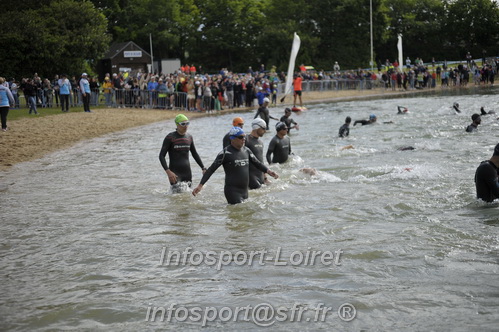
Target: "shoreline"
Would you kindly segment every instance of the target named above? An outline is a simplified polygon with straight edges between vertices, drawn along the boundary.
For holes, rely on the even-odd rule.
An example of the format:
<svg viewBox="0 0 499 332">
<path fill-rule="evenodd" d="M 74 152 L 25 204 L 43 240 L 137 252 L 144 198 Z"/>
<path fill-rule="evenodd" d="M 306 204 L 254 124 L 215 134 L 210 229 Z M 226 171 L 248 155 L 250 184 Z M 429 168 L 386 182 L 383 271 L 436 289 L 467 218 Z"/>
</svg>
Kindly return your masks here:
<svg viewBox="0 0 499 332">
<path fill-rule="evenodd" d="M 242 112 L 246 112 L 256 108 L 241 107 L 241 108 L 228 109 L 215 113 L 203 113 L 172 110 L 141 109 L 127 108 L 123 109 L 107 108 L 97 109 L 91 113 L 78 112 L 72 113 L 63 113 L 42 117 L 34 117 L 8 121 L 9 131 L 0 134 L 0 171 L 6 171 L 16 164 L 38 159 L 50 153 L 72 146 L 81 141 L 148 124 L 172 119 L 180 112 L 184 113 L 190 118 Z M 382 89 L 370 90 L 347 90 L 303 93 L 304 106 L 313 104 L 375 99 L 393 98 L 395 97 L 427 94 L 431 95 L 443 91 L 450 91 L 450 89 L 442 90 L 438 87 L 434 89 L 407 91 L 395 91 Z M 292 105 L 293 96 L 289 95 L 285 103 L 270 107 L 270 109 L 284 108 Z M 461 89 L 469 90 L 471 86 L 464 87 L 450 88 L 454 90 Z"/>
</svg>

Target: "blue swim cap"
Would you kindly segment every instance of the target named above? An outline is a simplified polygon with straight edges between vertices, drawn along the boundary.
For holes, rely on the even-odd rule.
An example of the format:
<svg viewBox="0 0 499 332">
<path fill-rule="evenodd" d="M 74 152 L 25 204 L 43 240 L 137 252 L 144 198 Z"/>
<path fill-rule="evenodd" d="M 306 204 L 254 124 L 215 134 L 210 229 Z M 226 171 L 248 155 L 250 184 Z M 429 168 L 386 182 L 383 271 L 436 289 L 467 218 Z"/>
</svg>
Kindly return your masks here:
<svg viewBox="0 0 499 332">
<path fill-rule="evenodd" d="M 369 118 L 372 119 L 376 118 L 376 115 L 375 114 L 371 114 Z"/>
<path fill-rule="evenodd" d="M 230 139 L 232 140 L 236 138 L 238 136 L 245 135 L 245 133 L 243 129 L 239 127 L 233 127 L 229 132 Z"/>
</svg>

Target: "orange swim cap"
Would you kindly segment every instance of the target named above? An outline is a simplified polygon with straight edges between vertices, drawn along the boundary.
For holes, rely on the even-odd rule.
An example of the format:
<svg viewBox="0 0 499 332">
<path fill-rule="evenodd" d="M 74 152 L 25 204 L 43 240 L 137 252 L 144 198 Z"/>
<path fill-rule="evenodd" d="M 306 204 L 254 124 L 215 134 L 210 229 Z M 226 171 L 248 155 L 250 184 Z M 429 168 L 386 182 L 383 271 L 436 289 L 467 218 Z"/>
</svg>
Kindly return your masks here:
<svg viewBox="0 0 499 332">
<path fill-rule="evenodd" d="M 241 117 L 237 117 L 233 119 L 233 126 L 237 126 L 244 125 L 244 121 Z"/>
</svg>

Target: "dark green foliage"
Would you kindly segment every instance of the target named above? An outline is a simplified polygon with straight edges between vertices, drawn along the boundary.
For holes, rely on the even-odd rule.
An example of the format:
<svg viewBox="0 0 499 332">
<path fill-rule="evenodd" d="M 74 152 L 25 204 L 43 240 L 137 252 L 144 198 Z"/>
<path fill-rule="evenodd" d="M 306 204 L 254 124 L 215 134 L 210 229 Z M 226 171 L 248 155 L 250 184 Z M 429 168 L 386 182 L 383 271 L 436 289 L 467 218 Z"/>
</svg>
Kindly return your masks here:
<svg viewBox="0 0 499 332">
<path fill-rule="evenodd" d="M 263 62 L 268 70 L 275 65 L 278 71 L 286 71 L 294 31 L 299 34 L 302 43 L 296 64 L 312 65 L 318 69 L 331 70 L 335 61 L 339 62 L 342 68 L 370 68 L 370 0 L 91 0 L 28 0 L 22 1 L 4 0 L 0 17 L 4 27 L 0 37 L 0 75 L 19 77 L 37 72 L 43 76 L 58 73 L 78 74 L 84 68 L 92 67 L 112 42 L 134 41 L 145 50 L 149 50 L 149 35 L 153 40 L 153 52 L 155 59 L 180 58 L 182 62 L 199 66 L 212 73 L 224 67 L 237 72 L 245 72 L 249 66 L 257 69 Z M 397 34 L 403 34 L 404 57 L 443 60 L 462 60 L 469 50 L 475 58 L 480 58 L 484 50 L 488 56 L 496 56 L 499 48 L 499 11 L 497 2 L 490 0 L 372 0 L 374 53 L 374 61 L 397 58 Z"/>
</svg>

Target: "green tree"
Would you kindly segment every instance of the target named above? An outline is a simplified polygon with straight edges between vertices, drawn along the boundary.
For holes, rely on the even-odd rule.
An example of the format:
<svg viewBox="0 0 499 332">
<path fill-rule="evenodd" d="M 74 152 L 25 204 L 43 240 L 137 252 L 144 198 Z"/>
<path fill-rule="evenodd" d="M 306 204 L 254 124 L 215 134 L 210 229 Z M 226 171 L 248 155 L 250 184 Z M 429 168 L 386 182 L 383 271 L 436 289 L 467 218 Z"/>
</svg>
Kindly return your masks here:
<svg viewBox="0 0 499 332">
<path fill-rule="evenodd" d="M 186 45 L 191 58 L 191 62 L 202 65 L 213 72 L 225 67 L 235 71 L 241 71 L 246 69 L 248 64 L 254 63 L 258 59 L 258 55 L 255 51 L 257 37 L 265 28 L 263 12 L 263 3 L 259 0 L 196 0 L 195 4 L 199 11 L 199 21 L 193 36 Z"/>
<path fill-rule="evenodd" d="M 445 10 L 443 2 L 439 0 L 384 0 L 388 19 L 386 27 L 387 33 L 387 38 L 384 43 L 379 44 L 377 51 L 381 59 L 389 59 L 391 62 L 398 58 L 397 42 L 399 33 L 403 35 L 403 43 L 404 57 L 408 56 L 413 59 L 419 56 L 428 62 L 432 57 L 439 58 L 444 57 L 445 42 L 442 38 L 443 27 L 445 19 Z"/>
<path fill-rule="evenodd" d="M 499 6 L 496 1 L 488 0 L 457 0 L 448 3 L 447 14 L 445 22 L 445 30 L 446 50 L 448 53 L 452 52 L 452 58 L 457 59 L 464 59 L 466 52 L 470 52 L 474 58 L 481 58 L 484 49 L 489 56 L 497 56 L 499 41 Z"/>
<path fill-rule="evenodd" d="M 14 22 L 11 28 L 4 33 L 0 35 L 0 44 L 3 52 L 0 52 L 0 61 L 4 66 L 4 75 L 11 76 L 31 76 L 36 72 L 43 76 L 51 76 L 56 73 L 76 74 L 81 72 L 87 64 L 94 65 L 96 61 L 100 59 L 108 47 L 110 39 L 106 32 L 107 19 L 89 1 L 78 2 L 71 0 L 58 0 L 42 7 L 37 6 L 33 9 L 27 8 L 22 11 L 11 11 L 3 12 L 1 22 Z"/>
</svg>

